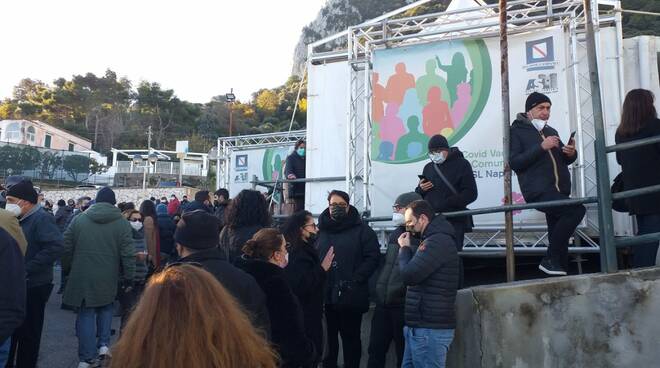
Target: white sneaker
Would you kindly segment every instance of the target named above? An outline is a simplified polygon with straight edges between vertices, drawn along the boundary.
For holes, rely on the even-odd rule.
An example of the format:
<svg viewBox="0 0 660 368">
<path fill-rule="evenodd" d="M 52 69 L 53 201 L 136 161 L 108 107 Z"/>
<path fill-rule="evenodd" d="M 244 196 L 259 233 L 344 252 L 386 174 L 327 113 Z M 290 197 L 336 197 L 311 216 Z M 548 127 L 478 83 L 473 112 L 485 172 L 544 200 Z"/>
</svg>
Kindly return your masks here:
<svg viewBox="0 0 660 368">
<path fill-rule="evenodd" d="M 98 362 L 94 360 L 90 360 L 92 361 L 80 362 L 79 363 L 77 368 L 91 368 L 98 367 Z"/>
<path fill-rule="evenodd" d="M 104 359 L 106 357 L 111 357 L 110 350 L 107 346 L 101 346 L 98 350 L 98 354 L 100 359 Z"/>
</svg>

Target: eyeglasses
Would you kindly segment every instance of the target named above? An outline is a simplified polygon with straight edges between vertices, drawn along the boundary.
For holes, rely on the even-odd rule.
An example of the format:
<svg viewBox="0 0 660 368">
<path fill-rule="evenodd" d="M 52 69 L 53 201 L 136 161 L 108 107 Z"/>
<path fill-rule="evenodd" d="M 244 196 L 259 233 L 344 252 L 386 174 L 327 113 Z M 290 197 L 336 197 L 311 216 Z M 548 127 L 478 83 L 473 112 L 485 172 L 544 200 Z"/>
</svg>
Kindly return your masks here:
<svg viewBox="0 0 660 368">
<path fill-rule="evenodd" d="M 128 220 L 131 222 L 143 222 L 143 220 L 141 219 L 132 218 Z"/>
<path fill-rule="evenodd" d="M 301 227 L 304 228 L 311 227 L 316 228 L 318 227 L 316 223 L 310 223 L 312 224 L 307 224 Z"/>
<path fill-rule="evenodd" d="M 347 208 L 348 206 L 348 204 L 342 203 L 332 203 L 331 202 L 330 207 L 336 207 Z"/>
<path fill-rule="evenodd" d="M 394 205 L 393 207 L 392 205 L 392 209 L 395 211 L 399 211 L 405 207 L 403 207 L 398 205 Z"/>
</svg>

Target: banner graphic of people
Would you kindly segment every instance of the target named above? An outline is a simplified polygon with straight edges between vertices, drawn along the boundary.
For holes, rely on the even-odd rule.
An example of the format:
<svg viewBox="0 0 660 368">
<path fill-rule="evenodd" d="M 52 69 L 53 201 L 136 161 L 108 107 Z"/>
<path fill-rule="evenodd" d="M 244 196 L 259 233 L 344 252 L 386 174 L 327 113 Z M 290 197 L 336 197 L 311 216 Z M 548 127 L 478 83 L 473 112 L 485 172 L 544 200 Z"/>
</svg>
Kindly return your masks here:
<svg viewBox="0 0 660 368">
<path fill-rule="evenodd" d="M 490 94 L 492 73 L 491 60 L 484 40 L 444 41 L 443 42 L 392 49 L 376 50 L 374 57 L 374 70 L 372 74 L 372 157 L 379 162 L 398 164 L 416 162 L 427 158 L 427 144 L 430 137 L 436 134 L 443 134 L 451 145 L 456 144 L 475 124 L 482 112 Z"/>
</svg>

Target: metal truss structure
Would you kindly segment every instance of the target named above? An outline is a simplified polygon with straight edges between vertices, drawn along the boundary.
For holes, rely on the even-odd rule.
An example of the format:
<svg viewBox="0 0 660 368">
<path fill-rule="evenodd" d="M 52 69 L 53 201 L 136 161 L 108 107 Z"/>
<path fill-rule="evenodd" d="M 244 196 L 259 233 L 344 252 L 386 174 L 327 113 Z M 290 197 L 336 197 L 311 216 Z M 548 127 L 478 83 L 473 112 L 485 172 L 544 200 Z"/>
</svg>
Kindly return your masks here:
<svg viewBox="0 0 660 368">
<path fill-rule="evenodd" d="M 369 215 L 371 208 L 371 174 L 372 160 L 370 156 L 371 136 L 371 103 L 372 93 L 371 78 L 374 50 L 448 40 L 494 37 L 499 36 L 499 16 L 497 4 L 487 5 L 483 3 L 476 7 L 410 17 L 401 17 L 403 12 L 429 1 L 422 0 L 390 13 L 309 45 L 308 52 L 308 62 L 315 64 L 339 61 L 348 61 L 349 84 L 348 103 L 346 188 L 358 209 Z M 585 21 L 582 0 L 520 0 L 508 2 L 508 34 L 516 34 L 559 25 L 570 32 L 570 49 L 566 51 L 570 58 L 569 77 L 574 87 L 572 114 L 573 128 L 578 131 L 577 144 L 583 153 L 574 168 L 574 194 L 578 196 L 595 195 L 597 188 L 594 147 L 595 138 L 590 86 L 584 39 Z M 602 27 L 614 25 L 617 30 L 619 79 L 623 86 L 622 56 L 621 5 L 619 0 L 591 0 L 595 23 Z M 482 240 L 483 234 L 473 234 L 466 238 L 466 248 L 503 247 L 497 240 L 502 230 L 494 230 Z M 525 229 L 527 236 L 515 238 L 518 247 L 545 247 L 548 235 L 542 230 Z M 598 222 L 594 212 L 590 210 L 591 214 L 577 233 L 588 246 L 598 249 L 598 245 L 589 236 L 598 233 Z M 322 47 L 346 36 L 347 49 L 330 52 L 320 51 Z M 620 98 L 622 103 L 624 91 L 620 91 Z M 596 31 L 597 40 L 599 35 L 597 26 Z"/>
<path fill-rule="evenodd" d="M 231 156 L 234 151 L 238 151 L 256 148 L 265 148 L 286 146 L 306 138 L 306 130 L 298 130 L 294 131 L 279 133 L 271 133 L 218 138 L 217 143 L 218 151 L 215 158 L 217 165 L 216 188 L 228 188 L 230 181 L 230 172 Z"/>
</svg>

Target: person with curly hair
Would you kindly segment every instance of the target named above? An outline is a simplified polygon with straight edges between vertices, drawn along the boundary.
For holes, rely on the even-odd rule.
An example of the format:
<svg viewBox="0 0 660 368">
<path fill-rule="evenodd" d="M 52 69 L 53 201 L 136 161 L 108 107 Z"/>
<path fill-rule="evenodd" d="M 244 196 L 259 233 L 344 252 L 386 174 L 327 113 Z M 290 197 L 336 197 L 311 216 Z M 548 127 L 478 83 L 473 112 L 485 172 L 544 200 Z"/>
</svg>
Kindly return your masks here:
<svg viewBox="0 0 660 368">
<path fill-rule="evenodd" d="M 260 192 L 253 190 L 243 190 L 233 199 L 225 211 L 225 225 L 220 234 L 220 238 L 219 247 L 226 260 L 233 264 L 241 255 L 241 249 L 247 240 L 251 239 L 254 234 L 259 230 L 271 225 L 271 217 L 266 199 Z"/>
</svg>

